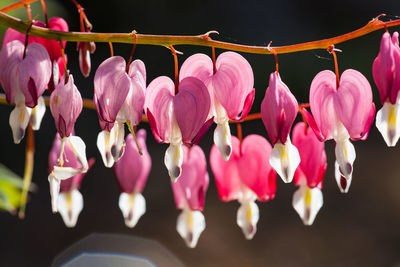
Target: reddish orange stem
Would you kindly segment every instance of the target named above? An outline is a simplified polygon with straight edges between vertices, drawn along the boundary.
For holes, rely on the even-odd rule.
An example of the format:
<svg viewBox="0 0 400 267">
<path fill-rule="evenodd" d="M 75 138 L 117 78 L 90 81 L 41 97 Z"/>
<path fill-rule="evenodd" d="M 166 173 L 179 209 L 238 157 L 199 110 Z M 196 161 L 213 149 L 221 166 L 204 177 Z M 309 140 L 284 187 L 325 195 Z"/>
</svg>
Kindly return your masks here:
<svg viewBox="0 0 400 267">
<path fill-rule="evenodd" d="M 32 21 L 31 8 L 29 4 L 26 4 L 25 6 L 28 18 L 29 21 Z"/>
<path fill-rule="evenodd" d="M 339 87 L 340 79 L 338 67 L 336 52 L 335 53 L 334 45 L 331 45 L 326 49 L 333 55 L 335 68 L 336 80 L 336 91 Z"/>
<path fill-rule="evenodd" d="M 274 50 L 276 49 L 270 48 L 270 51 L 274 54 L 276 66 L 276 72 L 279 73 L 279 66 L 277 52 Z"/>
<path fill-rule="evenodd" d="M 47 28 L 48 25 L 48 21 L 47 8 L 45 2 L 45 0 L 41 0 L 41 3 L 43 11 L 45 22 Z"/>
<path fill-rule="evenodd" d="M 132 32 L 133 38 L 134 36 L 135 41 L 132 48 L 131 52 L 126 68 L 126 72 L 130 71 L 129 70 L 129 67 L 132 61 L 136 47 L 137 41 L 136 43 L 137 39 L 136 34 L 135 32 Z"/>
<path fill-rule="evenodd" d="M 110 53 L 110 57 L 113 57 L 114 55 L 113 46 L 112 42 L 109 42 Z"/>
<path fill-rule="evenodd" d="M 173 46 L 170 46 L 170 49 L 173 55 L 174 61 L 175 83 L 175 95 L 178 94 L 179 90 L 179 75 L 178 64 L 178 60 L 176 51 Z"/>
<path fill-rule="evenodd" d="M 67 68 L 65 57 L 64 49 L 61 41 L 60 40 L 60 45 L 62 57 L 64 69 L 64 81 L 66 85 L 68 82 L 69 77 L 68 73 Z"/>
<path fill-rule="evenodd" d="M 216 67 L 216 58 L 215 51 L 215 47 L 212 47 L 212 54 L 213 70 L 213 74 L 215 74 L 217 70 Z"/>
<path fill-rule="evenodd" d="M 18 2 L 17 2 L 10 5 L 1 9 L 0 8 L 0 12 L 2 12 L 6 13 L 18 8 L 23 7 L 24 7 L 29 4 L 35 2 L 39 0 L 23 0 Z"/>
</svg>

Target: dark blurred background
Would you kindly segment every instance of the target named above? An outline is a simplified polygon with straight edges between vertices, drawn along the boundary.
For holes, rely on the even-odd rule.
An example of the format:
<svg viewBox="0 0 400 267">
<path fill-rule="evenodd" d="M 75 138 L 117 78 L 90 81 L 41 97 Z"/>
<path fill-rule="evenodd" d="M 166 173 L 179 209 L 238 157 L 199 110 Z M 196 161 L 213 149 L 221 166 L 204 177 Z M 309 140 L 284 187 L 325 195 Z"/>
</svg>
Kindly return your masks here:
<svg viewBox="0 0 400 267">
<path fill-rule="evenodd" d="M 138 127 L 148 129 L 148 149 L 152 157 L 153 167 L 143 194 L 147 202 L 147 211 L 133 230 L 125 227 L 122 215 L 118 207 L 119 190 L 112 170 L 104 167 L 96 146 L 97 135 L 100 130 L 95 111 L 85 109 L 76 123 L 76 134 L 82 137 L 86 144 L 88 157 L 95 157 L 97 162 L 83 181 L 81 191 L 84 197 L 84 208 L 74 229 L 65 228 L 60 215 L 51 213 L 49 188 L 47 178 L 47 159 L 56 131 L 49 110 L 46 114 L 40 131 L 35 134 L 36 142 L 35 167 L 33 180 L 39 187 L 39 191 L 31 195 L 24 220 L 6 213 L 0 213 L 0 266 L 49 266 L 57 254 L 90 233 L 116 233 L 153 239 L 161 243 L 188 266 L 400 266 L 400 147 L 388 148 L 376 128 L 372 127 L 368 140 L 354 143 L 357 155 L 351 188 L 348 194 L 341 194 L 334 179 L 334 151 L 332 141 L 327 143 L 328 168 L 324 182 L 324 205 L 312 226 L 305 227 L 291 205 L 292 195 L 296 188 L 291 184 L 284 184 L 279 177 L 276 199 L 266 203 L 259 203 L 260 215 L 257 233 L 252 241 L 246 241 L 236 222 L 236 211 L 239 206 L 237 202 L 224 203 L 219 200 L 213 177 L 209 168 L 211 178 L 204 211 L 207 227 L 195 249 L 187 248 L 175 229 L 178 212 L 175 208 L 168 175 L 163 163 L 166 146 L 155 142 L 145 122 Z M 80 0 L 96 32 L 130 32 L 135 29 L 138 33 L 197 35 L 215 29 L 221 34 L 214 39 L 253 45 L 284 45 L 326 38 L 349 32 L 362 26 L 382 12 L 390 15 L 385 19 L 396 19 L 400 12 L 399 0 L 379 1 L 298 1 L 294 0 L 264 1 L 249 0 L 169 1 L 154 0 L 138 1 L 118 0 L 112 1 Z M 333 69 L 332 57 L 324 50 L 279 55 L 280 75 L 300 102 L 307 102 L 310 83 L 314 76 L 323 69 Z M 381 108 L 377 91 L 371 75 L 372 63 L 378 52 L 382 30 L 335 46 L 344 51 L 338 55 L 340 72 L 352 67 L 363 73 L 371 83 L 377 108 Z M 8 119 L 11 107 L 1 105 L 0 130 L 0 161 L 19 175 L 23 176 L 25 141 L 18 145 L 13 144 Z M 173 76 L 173 58 L 165 47 L 139 45 L 134 56 L 146 62 L 147 84 L 160 75 Z M 67 43 L 69 67 L 83 96 L 92 98 L 94 73 L 99 64 L 109 56 L 108 44 L 98 43 L 96 52 L 92 57 L 92 74 L 85 80 L 79 70 L 75 43 Z M 255 79 L 256 98 L 251 112 L 259 112 L 270 72 L 275 71 L 273 56 L 243 54 L 253 67 Z M 73 4 L 69 0 L 49 1 L 49 17 L 62 16 L 69 22 L 70 30 L 79 31 L 79 16 Z M 243 123 L 244 135 L 255 133 L 267 136 L 261 121 Z M 195 52 L 211 53 L 209 48 L 185 46 L 176 46 L 184 55 L 179 56 L 180 63 Z M 212 128 L 200 143 L 208 158 L 212 142 Z M 115 54 L 128 58 L 132 45 L 115 44 Z M 41 13 L 40 3 L 35 3 L 33 16 Z M 22 18 L 27 17 L 22 9 L 15 14 Z M 1 7 L 11 1 L 1 0 Z M 233 135 L 237 130 L 231 126 Z"/>
</svg>

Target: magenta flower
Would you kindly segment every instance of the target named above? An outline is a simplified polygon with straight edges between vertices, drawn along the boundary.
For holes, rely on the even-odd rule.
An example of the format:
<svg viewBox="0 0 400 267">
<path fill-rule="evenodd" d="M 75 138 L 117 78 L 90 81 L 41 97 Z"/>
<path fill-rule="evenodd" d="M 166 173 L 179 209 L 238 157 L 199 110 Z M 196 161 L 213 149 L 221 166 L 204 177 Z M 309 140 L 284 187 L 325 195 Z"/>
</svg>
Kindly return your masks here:
<svg viewBox="0 0 400 267">
<path fill-rule="evenodd" d="M 146 201 L 141 193 L 143 190 L 145 185 L 151 168 L 151 158 L 146 147 L 146 131 L 143 128 L 136 133 L 137 140 L 142 150 L 143 155 L 140 155 L 137 147 L 131 134 L 126 137 L 126 146 L 124 154 L 119 161 L 114 164 L 114 172 L 120 187 L 121 193 L 119 199 L 119 206 L 125 219 L 125 225 L 131 228 L 135 226 L 140 218 L 146 212 Z"/>
<path fill-rule="evenodd" d="M 173 190 L 176 207 L 182 211 L 177 220 L 177 224 L 176 228 L 178 232 L 185 241 L 188 247 L 193 248 L 196 246 L 199 237 L 205 228 L 205 219 L 202 213 L 204 206 L 204 200 L 209 182 L 209 176 L 207 172 L 207 165 L 204 153 L 199 146 L 194 146 L 189 149 L 185 146 L 182 146 L 183 154 L 182 175 L 176 182 L 170 182 Z"/>
<path fill-rule="evenodd" d="M 24 54 L 25 46 L 16 40 L 6 44 L 0 52 L 0 83 L 6 94 L 6 98 L 8 103 L 17 105 L 10 115 L 9 121 L 13 134 L 14 142 L 18 144 L 24 136 L 26 127 L 31 119 L 33 129 L 38 130 L 45 111 L 45 106 L 44 101 L 41 97 L 45 89 L 50 78 L 51 68 L 51 63 L 47 51 L 42 45 L 35 43 L 30 44 L 26 49 L 25 56 Z"/>
<path fill-rule="evenodd" d="M 194 144 L 210 125 L 206 122 L 210 109 L 210 96 L 203 82 L 196 78 L 192 77 L 188 77 L 182 80 L 179 84 L 179 91 L 175 96 L 175 89 L 174 82 L 169 78 L 164 75 L 153 80 L 149 85 L 146 92 L 145 109 L 153 134 L 157 142 L 171 143 L 165 154 L 164 162 L 168 170 L 170 178 L 174 181 L 180 177 L 183 158 L 182 143 Z"/>
<path fill-rule="evenodd" d="M 28 44 L 33 43 L 38 43 L 44 46 L 49 54 L 52 66 L 50 72 L 52 79 L 49 80 L 48 84 L 48 88 L 51 93 L 59 82 L 61 77 L 63 76 L 64 72 L 63 62 L 61 52 L 61 47 L 59 41 L 36 37 L 29 36 L 28 40 Z M 47 27 L 43 22 L 37 21 L 32 25 L 36 26 L 50 29 L 52 30 L 68 32 L 69 30 L 68 25 L 65 20 L 59 17 L 54 17 L 49 19 Z M 19 32 L 9 27 L 4 35 L 2 47 L 4 48 L 6 44 L 12 41 L 17 40 L 24 44 L 25 42 L 26 35 Z M 62 41 L 63 49 L 66 45 L 66 41 Z"/>
<path fill-rule="evenodd" d="M 300 162 L 300 157 L 297 148 L 291 144 L 289 136 L 291 127 L 296 117 L 298 109 L 298 104 L 294 96 L 286 85 L 282 81 L 277 71 L 270 74 L 269 86 L 267 89 L 261 105 L 261 111 L 262 119 L 272 144 L 273 144 L 273 149 L 269 161 L 271 165 L 277 172 L 285 183 L 291 183 L 295 171 Z"/>
<path fill-rule="evenodd" d="M 377 85 L 383 107 L 377 112 L 376 121 L 376 126 L 383 136 L 386 143 L 389 147 L 395 146 L 400 136 L 400 125 L 399 121 L 400 115 L 400 98 L 399 94 L 400 88 L 400 50 L 398 36 L 399 36 L 398 32 L 393 33 L 391 38 L 389 33 L 385 32 L 382 37 L 380 47 L 380 51 L 373 64 L 373 77 L 376 85 Z"/>
<path fill-rule="evenodd" d="M 301 122 L 294 127 L 292 136 L 293 138 L 293 145 L 295 145 L 299 151 L 301 161 L 294 175 L 294 184 L 300 188 L 293 195 L 292 205 L 303 221 L 304 225 L 311 225 L 323 204 L 322 185 L 323 179 L 327 166 L 327 160 L 323 142 L 319 141 L 312 130 L 306 127 L 305 123 Z"/>
<path fill-rule="evenodd" d="M 210 152 L 210 162 L 215 178 L 219 196 L 222 201 L 229 201 L 237 199 L 241 205 L 237 214 L 237 224 L 241 227 L 244 234 L 247 239 L 252 239 L 256 231 L 256 227 L 259 217 L 259 210 L 254 200 L 265 201 L 274 199 L 276 190 L 276 173 L 268 162 L 272 148 L 266 139 L 258 135 L 250 135 L 245 138 L 241 144 L 236 137 L 232 137 L 232 155 L 228 161 L 224 161 L 215 144 Z"/>
<path fill-rule="evenodd" d="M 82 197 L 78 191 L 74 193 L 72 191 L 79 188 L 80 182 L 83 178 L 83 176 L 94 162 L 93 159 L 88 165 L 85 152 L 85 145 L 79 137 L 71 135 L 69 138 L 61 138 L 59 134 L 57 134 L 54 140 L 52 148 L 49 154 L 49 174 L 48 178 L 50 185 L 51 202 L 53 214 L 59 210 L 65 222 L 68 227 L 73 227 L 76 223 L 77 218 L 83 206 L 83 202 Z M 62 193 L 65 192 L 72 192 L 72 195 L 64 194 L 60 196 L 60 189 Z"/>
<path fill-rule="evenodd" d="M 335 152 L 340 171 L 345 178 L 350 179 L 353 170 L 352 166 L 356 156 L 354 147 L 349 140 L 350 137 L 353 140 L 364 140 L 366 139 L 375 114 L 375 107 L 372 101 L 372 91 L 369 83 L 365 77 L 359 72 L 355 70 L 349 69 L 344 71 L 340 79 L 339 86 L 336 85 L 336 77 L 334 73 L 328 70 L 322 71 L 316 75 L 312 82 L 310 92 L 310 106 L 313 117 L 306 111 L 305 112 L 309 125 L 314 131 L 319 140 L 323 141 L 325 140 L 334 139 L 336 143 Z"/>
<path fill-rule="evenodd" d="M 130 64 L 128 72 L 126 72 L 126 64 L 124 59 L 119 56 L 114 56 L 104 61 L 96 71 L 94 82 L 94 100 L 99 118 L 100 124 L 103 130 L 98 136 L 97 145 L 106 167 L 110 167 L 123 155 L 124 137 L 124 123 L 129 123 L 132 127 L 139 124 L 142 117 L 146 86 L 146 72 L 144 63 L 139 60 L 135 60 Z"/>
<path fill-rule="evenodd" d="M 239 54 L 234 52 L 225 52 L 217 57 L 214 71 L 212 61 L 206 54 L 195 54 L 188 58 L 183 64 L 180 71 L 180 79 L 181 81 L 187 77 L 194 77 L 200 79 L 207 87 L 210 93 L 212 106 L 211 113 L 217 126 L 214 132 L 214 141 L 226 161 L 228 160 L 232 152 L 231 143 L 231 137 L 229 125 L 229 119 L 239 121 L 246 117 L 250 110 L 254 100 L 255 92 L 253 88 L 254 82 L 253 72 L 251 67 L 247 60 Z"/>
</svg>

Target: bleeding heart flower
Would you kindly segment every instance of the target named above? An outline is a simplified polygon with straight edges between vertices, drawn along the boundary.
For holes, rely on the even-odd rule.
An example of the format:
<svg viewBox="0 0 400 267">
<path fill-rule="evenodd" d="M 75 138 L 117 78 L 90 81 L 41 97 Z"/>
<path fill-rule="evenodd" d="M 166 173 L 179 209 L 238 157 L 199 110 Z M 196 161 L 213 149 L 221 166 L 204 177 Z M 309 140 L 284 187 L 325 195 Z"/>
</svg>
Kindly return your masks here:
<svg viewBox="0 0 400 267">
<path fill-rule="evenodd" d="M 247 60 L 239 54 L 234 52 L 225 52 L 217 57 L 214 71 L 212 61 L 206 54 L 196 54 L 189 57 L 183 64 L 180 71 L 180 79 L 181 81 L 187 77 L 194 77 L 200 79 L 207 87 L 210 93 L 212 106 L 211 113 L 217 126 L 214 132 L 214 141 L 223 156 L 224 160 L 228 160 L 232 152 L 231 143 L 231 137 L 229 125 L 229 119 L 239 121 L 246 117 L 250 110 L 254 100 L 255 92 L 253 88 L 254 82 L 253 72 L 251 67 Z"/>
<path fill-rule="evenodd" d="M 336 143 L 335 149 L 336 159 L 338 163 L 341 174 L 349 180 L 353 170 L 353 163 L 356 156 L 354 147 L 349 140 L 350 137 L 353 140 L 364 140 L 366 139 L 375 114 L 375 107 L 372 101 L 372 91 L 368 80 L 359 72 L 355 70 L 349 69 L 344 71 L 340 79 L 339 86 L 336 85 L 336 77 L 334 73 L 328 70 L 322 71 L 316 75 L 312 82 L 310 92 L 310 106 L 313 116 L 305 110 L 303 111 L 308 123 L 320 141 L 334 139 Z"/>
<path fill-rule="evenodd" d="M 273 72 L 270 76 L 269 86 L 266 91 L 265 96 L 261 105 L 261 111 L 262 119 L 272 144 L 274 146 L 269 159 L 270 164 L 277 172 L 285 183 L 290 183 L 292 180 L 296 169 L 300 162 L 300 157 L 297 148 L 291 144 L 289 136 L 291 127 L 296 117 L 298 109 L 298 104 L 294 96 L 286 85 L 282 81 L 278 72 Z"/>
<path fill-rule="evenodd" d="M 132 127 L 140 123 L 142 116 L 145 99 L 146 81 L 146 72 L 144 63 L 139 60 L 135 60 L 130 64 L 128 72 L 126 72 L 126 64 L 124 59 L 118 56 L 114 56 L 104 61 L 96 71 L 94 82 L 94 100 L 99 118 L 100 124 L 103 130 L 98 136 L 97 145 L 106 167 L 111 167 L 115 162 L 119 160 L 123 153 L 123 149 L 125 141 L 124 127 L 124 123 L 128 123 Z"/>
<path fill-rule="evenodd" d="M 68 227 L 73 227 L 83 206 L 83 202 L 82 197 L 78 191 L 71 195 L 65 194 L 60 196 L 60 186 L 61 188 L 61 192 L 71 192 L 75 189 L 79 189 L 80 182 L 83 178 L 83 174 L 86 173 L 90 166 L 94 162 L 93 160 L 88 164 L 85 151 L 85 145 L 81 138 L 72 135 L 67 138 L 61 138 L 57 133 L 52 148 L 49 154 L 49 174 L 48 178 L 50 185 L 51 203 L 53 213 L 56 213 L 59 209 L 64 221 Z M 67 197 L 72 197 L 73 202 L 67 202 L 71 200 Z M 60 200 L 59 195 L 62 199 Z"/>
<path fill-rule="evenodd" d="M 157 142 L 171 143 L 165 154 L 164 162 L 168 170 L 170 178 L 174 181 L 180 177 L 183 158 L 182 143 L 192 144 L 197 142 L 209 127 L 211 120 L 206 122 L 210 108 L 210 96 L 203 82 L 196 78 L 192 77 L 188 77 L 182 80 L 179 84 L 179 91 L 175 96 L 175 89 L 174 82 L 169 78 L 164 75 L 153 80 L 149 85 L 146 92 L 145 109 L 153 134 Z"/>
<path fill-rule="evenodd" d="M 52 68 L 51 66 L 50 73 L 52 78 L 48 82 L 48 89 L 50 93 L 54 90 L 55 86 L 59 83 L 60 79 L 64 74 L 63 60 L 62 59 L 60 42 L 55 40 L 51 40 L 43 38 L 29 36 L 28 40 L 28 44 L 33 43 L 39 43 L 45 47 L 50 57 Z M 68 32 L 69 30 L 68 25 L 65 20 L 59 17 L 53 17 L 48 20 L 48 25 L 46 25 L 42 22 L 38 21 L 34 22 L 33 25 L 34 26 L 51 29 L 52 30 Z M 4 35 L 2 47 L 4 48 L 7 43 L 17 40 L 23 44 L 25 43 L 26 35 L 19 32 L 9 27 Z M 62 41 L 63 49 L 66 45 L 66 41 Z"/>
<path fill-rule="evenodd" d="M 81 72 L 86 79 L 89 76 L 91 68 L 91 61 L 90 54 L 92 54 L 95 52 L 96 46 L 94 42 L 78 42 L 77 45 L 77 50 L 79 53 L 79 64 Z"/>
<path fill-rule="evenodd" d="M 6 94 L 7 103 L 16 104 L 16 106 L 10 115 L 9 121 L 13 134 L 14 142 L 18 144 L 24 136 L 26 127 L 31 119 L 34 130 L 38 130 L 45 111 L 45 106 L 43 98 L 41 96 L 45 89 L 50 78 L 51 68 L 51 63 L 47 51 L 42 45 L 35 43 L 29 44 L 24 53 L 25 46 L 16 39 L 6 44 L 0 52 L 0 83 Z"/>
<path fill-rule="evenodd" d="M 143 128 L 136 133 L 137 141 L 142 149 L 143 155 L 140 155 L 137 147 L 131 134 L 126 137 L 126 146 L 124 154 L 119 161 L 114 164 L 114 172 L 120 187 L 121 193 L 119 199 L 119 206 L 125 219 L 125 225 L 131 228 L 135 226 L 140 218 L 146 212 L 146 201 L 141 193 L 143 190 L 145 185 L 151 168 L 151 158 L 146 147 L 146 131 Z"/>
<path fill-rule="evenodd" d="M 62 180 L 60 186 L 60 193 L 58 198 L 57 207 L 61 215 L 66 226 L 70 228 L 75 226 L 77 222 L 78 217 L 83 208 L 83 199 L 82 195 L 79 191 L 80 186 L 83 179 L 86 173 L 81 173 L 70 178 L 66 180 Z M 94 164 L 95 160 L 93 158 L 89 160 L 89 170 L 93 164 Z"/>
<path fill-rule="evenodd" d="M 256 227 L 259 217 L 259 210 L 254 200 L 265 201 L 274 199 L 276 190 L 276 173 L 269 163 L 269 159 L 272 148 L 266 139 L 258 135 L 249 135 L 240 143 L 236 137 L 232 137 L 232 155 L 228 161 L 224 161 L 215 144 L 212 148 L 210 155 L 210 162 L 212 170 L 214 174 L 219 195 L 222 201 L 229 201 L 237 199 L 241 205 L 237 214 L 237 224 L 241 227 L 244 234 L 247 239 L 252 239 L 256 231 Z"/>
<path fill-rule="evenodd" d="M 182 146 L 183 156 L 182 173 L 180 178 L 175 182 L 170 182 L 173 190 L 176 207 L 182 211 L 177 220 L 176 228 L 178 232 L 185 241 L 188 247 L 193 248 L 196 246 L 199 237 L 205 228 L 205 219 L 202 213 L 204 206 L 204 200 L 209 182 L 209 177 L 207 171 L 207 165 L 204 153 L 199 146 L 194 146 L 189 149 L 185 146 Z"/>
<path fill-rule="evenodd" d="M 398 32 L 393 33 L 391 38 L 389 33 L 385 32 L 382 37 L 379 54 L 374 61 L 372 70 L 375 83 L 377 85 L 383 107 L 377 112 L 376 121 L 376 126 L 383 136 L 386 143 L 389 147 L 395 146 L 400 136 L 400 97 L 399 93 L 400 89 L 400 50 L 398 36 L 399 36 Z"/>
<path fill-rule="evenodd" d="M 303 122 L 299 122 L 294 128 L 292 136 L 293 138 L 293 144 L 298 148 L 301 160 L 300 164 L 296 170 L 294 177 L 294 184 L 300 188 L 293 195 L 292 205 L 303 221 L 304 225 L 311 225 L 323 204 L 322 185 L 323 179 L 327 166 L 327 160 L 323 142 L 319 141 L 312 130 L 308 128 Z"/>
</svg>

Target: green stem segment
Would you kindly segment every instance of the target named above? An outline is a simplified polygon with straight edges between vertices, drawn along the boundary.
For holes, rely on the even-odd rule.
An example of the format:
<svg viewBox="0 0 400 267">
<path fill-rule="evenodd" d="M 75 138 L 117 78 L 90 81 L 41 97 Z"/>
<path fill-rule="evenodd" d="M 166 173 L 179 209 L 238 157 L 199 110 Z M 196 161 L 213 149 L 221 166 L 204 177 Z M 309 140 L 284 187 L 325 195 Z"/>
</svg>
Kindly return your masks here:
<svg viewBox="0 0 400 267">
<path fill-rule="evenodd" d="M 143 153 L 138 143 L 136 138 L 135 131 L 133 129 L 129 120 L 127 120 L 126 123 L 128 127 L 128 128 L 132 135 L 134 139 L 136 145 L 138 149 L 139 154 L 142 155 L 143 155 Z"/>
</svg>

